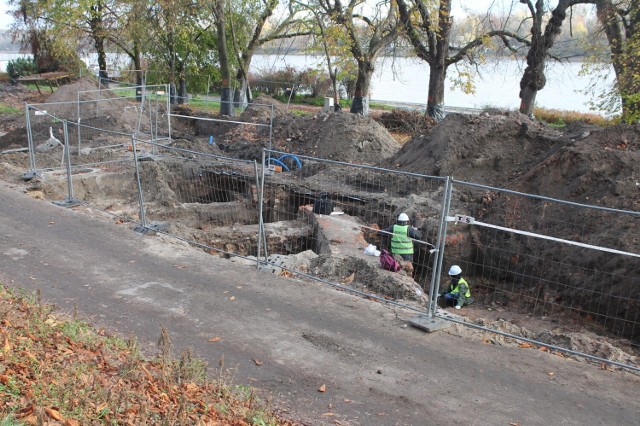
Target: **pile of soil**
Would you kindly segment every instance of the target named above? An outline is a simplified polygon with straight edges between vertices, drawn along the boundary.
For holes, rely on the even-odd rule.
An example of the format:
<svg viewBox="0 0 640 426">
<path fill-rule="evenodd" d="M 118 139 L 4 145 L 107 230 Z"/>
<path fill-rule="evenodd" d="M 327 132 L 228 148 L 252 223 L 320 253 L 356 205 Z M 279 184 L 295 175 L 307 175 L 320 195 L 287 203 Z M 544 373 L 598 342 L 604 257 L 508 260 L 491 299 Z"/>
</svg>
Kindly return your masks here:
<svg viewBox="0 0 640 426">
<path fill-rule="evenodd" d="M 271 146 L 273 150 L 339 161 L 364 164 L 376 164 L 381 160 L 394 155 L 400 148 L 399 144 L 382 125 L 372 118 L 343 112 L 324 114 L 316 110 L 314 115 L 297 116 L 290 112 L 287 106 L 268 96 L 259 96 L 249 106 L 238 119 L 238 121 L 268 125 L 271 120 L 271 113 L 273 109 L 273 133 L 271 137 Z M 270 133 L 268 127 L 255 127 L 193 120 L 194 132 L 199 136 L 215 135 L 216 142 L 222 151 L 231 156 L 248 160 L 261 160 L 262 148 L 269 148 Z"/>
<path fill-rule="evenodd" d="M 392 156 L 400 149 L 400 145 L 389 133 L 386 128 L 372 118 L 345 112 L 339 112 L 328 114 L 320 113 L 310 117 L 302 117 L 284 116 L 277 119 L 274 124 L 274 136 L 275 146 L 285 151 L 316 157 L 353 163 L 368 164 L 377 164 L 382 160 Z"/>
<path fill-rule="evenodd" d="M 415 136 L 397 154 L 385 162 L 389 167 L 436 176 L 450 175 L 457 179 L 585 204 L 636 211 L 640 211 L 640 173 L 637 167 L 640 161 L 640 127 L 620 125 L 604 129 L 577 123 L 563 130 L 553 129 L 517 113 L 471 117 L 452 114 L 429 131 Z M 520 284 L 524 277 L 554 275 L 547 284 L 537 289 L 542 300 L 551 300 L 550 310 L 579 300 L 581 310 L 590 313 L 611 331 L 635 341 L 640 337 L 640 332 L 633 327 L 640 309 L 637 298 L 637 278 L 640 274 L 640 263 L 636 258 L 617 256 L 598 250 L 574 249 L 556 244 L 552 248 L 547 241 L 537 238 L 514 238 L 512 234 L 495 232 L 484 227 L 467 227 L 453 231 L 460 240 L 458 256 L 471 264 L 481 265 L 488 270 L 500 271 L 499 282 Z M 453 201 L 457 211 L 467 212 L 481 221 L 545 234 L 574 241 L 640 254 L 640 239 L 634 226 L 638 216 L 603 213 L 595 209 L 577 209 L 570 206 L 555 205 L 544 211 L 534 207 L 534 201 L 522 199 L 523 207 L 518 209 L 517 200 L 507 194 L 488 190 L 483 194 L 468 192 L 458 185 Z M 552 272 L 548 270 L 550 265 L 564 265 Z M 421 206 L 411 206 L 406 210 L 420 210 Z M 612 317 L 625 318 L 613 321 Z"/>
<path fill-rule="evenodd" d="M 398 154 L 386 161 L 387 166 L 403 170 L 435 176 L 453 176 L 457 179 L 494 186 L 506 186 L 510 181 L 526 172 L 539 161 L 549 151 L 561 145 L 566 141 L 561 133 L 516 112 L 503 115 L 470 116 L 458 114 L 450 114 L 441 122 L 426 132 L 417 134 L 401 148 Z"/>
</svg>

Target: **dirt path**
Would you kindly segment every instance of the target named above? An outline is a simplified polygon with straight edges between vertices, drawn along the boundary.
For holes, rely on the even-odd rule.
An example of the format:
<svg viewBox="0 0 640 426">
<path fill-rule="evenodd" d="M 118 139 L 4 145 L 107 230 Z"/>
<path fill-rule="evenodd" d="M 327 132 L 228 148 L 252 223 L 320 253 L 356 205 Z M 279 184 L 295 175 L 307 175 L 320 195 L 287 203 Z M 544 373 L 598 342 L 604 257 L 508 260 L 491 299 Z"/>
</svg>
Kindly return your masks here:
<svg viewBox="0 0 640 426">
<path fill-rule="evenodd" d="M 267 391 L 276 405 L 296 419 L 312 425 L 339 424 L 344 425 L 559 424 L 636 424 L 640 408 L 637 396 L 640 378 L 628 373 L 602 370 L 595 366 L 531 349 L 507 348 L 484 343 L 476 336 L 461 336 L 445 333 L 426 334 L 405 324 L 411 314 L 321 286 L 259 273 L 252 268 L 213 257 L 189 247 L 167 242 L 158 237 L 140 237 L 125 226 L 28 198 L 3 183 L 0 187 L 0 280 L 8 286 L 42 290 L 44 300 L 71 311 L 74 307 L 98 325 L 137 335 L 149 352 L 153 350 L 161 325 L 168 326 L 176 354 L 189 345 L 214 368 L 224 356 L 224 367 L 233 370 L 236 383 L 247 383 Z M 217 335 L 222 339 L 214 344 L 208 340 Z M 324 384 L 326 392 L 317 391 Z"/>
</svg>

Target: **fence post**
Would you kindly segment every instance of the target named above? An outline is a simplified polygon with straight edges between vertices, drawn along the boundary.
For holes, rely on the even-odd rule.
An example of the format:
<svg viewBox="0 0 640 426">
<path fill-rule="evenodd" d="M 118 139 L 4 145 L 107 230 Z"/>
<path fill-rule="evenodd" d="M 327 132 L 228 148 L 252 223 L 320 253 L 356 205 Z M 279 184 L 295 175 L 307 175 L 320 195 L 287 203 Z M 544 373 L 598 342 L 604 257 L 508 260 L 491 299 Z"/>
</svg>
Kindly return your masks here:
<svg viewBox="0 0 640 426">
<path fill-rule="evenodd" d="M 265 151 L 263 148 L 262 155 L 262 162 L 261 177 L 259 182 L 257 182 L 259 194 L 258 200 L 259 204 L 259 222 L 258 237 L 257 252 L 256 256 L 257 260 L 257 268 L 260 269 L 260 262 L 261 252 L 263 241 L 264 232 L 263 213 L 264 188 L 265 168 L 264 164 L 265 160 Z M 265 253 L 266 251 L 266 241 L 264 241 L 265 245 Z M 265 261 L 266 259 L 266 252 L 265 254 Z M 258 176 L 256 172 L 256 177 Z"/>
<path fill-rule="evenodd" d="M 137 185 L 138 189 L 139 207 L 139 216 L 141 227 L 141 233 L 147 226 L 146 224 L 144 202 L 140 175 L 139 164 L 137 153 L 137 148 L 134 135 L 131 135 L 131 141 L 134 160 L 136 176 Z"/>
<path fill-rule="evenodd" d="M 452 189 L 451 177 L 447 176 L 443 197 L 443 201 L 437 239 L 437 250 L 434 262 L 432 278 L 430 286 L 429 295 L 428 317 L 430 318 L 434 317 L 437 310 L 437 303 L 439 292 L 439 287 L 446 240 L 447 226 L 447 216 L 449 215 Z"/>
<path fill-rule="evenodd" d="M 31 108 L 29 104 L 25 103 L 25 116 L 27 132 L 29 153 L 30 170 L 23 175 L 24 180 L 29 180 L 36 176 L 36 169 L 35 158 L 32 129 L 31 127 L 30 112 Z"/>
<path fill-rule="evenodd" d="M 80 100 L 81 102 L 80 95 L 80 90 L 77 94 L 77 124 L 78 124 L 77 128 L 78 150 L 78 156 L 82 155 L 81 154 L 81 126 L 80 128 L 81 120 L 81 113 Z"/>
<path fill-rule="evenodd" d="M 166 99 L 166 112 L 168 124 L 168 138 L 169 142 L 172 139 L 171 134 L 171 112 L 170 95 L 169 88 L 170 90 L 169 84 L 165 85 L 166 88 L 165 93 L 167 94 Z"/>
<path fill-rule="evenodd" d="M 270 124 L 269 127 L 269 154 L 268 163 L 266 164 L 270 164 L 271 158 L 272 143 L 273 127 L 274 107 L 273 103 L 271 106 Z M 265 164 L 264 161 L 264 157 L 263 159 L 263 168 Z"/>
<path fill-rule="evenodd" d="M 73 207 L 81 204 L 79 201 L 74 199 L 73 192 L 72 176 L 71 167 L 71 161 L 69 145 L 68 128 L 68 122 L 65 118 L 63 121 L 63 137 L 64 141 L 63 152 L 64 160 L 66 165 L 67 181 L 67 186 L 68 194 L 64 201 L 54 202 L 54 204 L 64 207 Z"/>
</svg>

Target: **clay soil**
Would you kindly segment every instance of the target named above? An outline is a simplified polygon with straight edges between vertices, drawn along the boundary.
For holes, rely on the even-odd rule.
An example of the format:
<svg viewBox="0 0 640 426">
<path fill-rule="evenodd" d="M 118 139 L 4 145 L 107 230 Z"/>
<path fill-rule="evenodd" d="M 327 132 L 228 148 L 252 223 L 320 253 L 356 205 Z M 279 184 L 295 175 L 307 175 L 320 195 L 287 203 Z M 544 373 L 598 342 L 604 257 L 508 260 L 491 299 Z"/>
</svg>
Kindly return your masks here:
<svg viewBox="0 0 640 426">
<path fill-rule="evenodd" d="M 325 114 L 318 109 L 307 108 L 296 113 L 273 99 L 260 97 L 241 115 L 240 120 L 268 124 L 272 107 L 274 111 L 272 146 L 274 150 L 346 162 L 373 165 L 434 176 L 453 176 L 459 180 L 570 201 L 627 210 L 640 211 L 638 192 L 640 181 L 640 130 L 638 126 L 620 125 L 602 128 L 576 123 L 558 130 L 516 113 L 486 114 L 475 116 L 452 114 L 438 124 L 426 122 L 403 127 L 382 112 L 375 112 L 368 118 L 344 112 Z M 180 118 L 172 126 L 177 145 L 243 159 L 260 160 L 262 149 L 268 147 L 268 128 L 251 132 L 235 127 L 213 122 L 205 123 Z M 613 247 L 621 247 L 626 251 L 640 254 L 640 240 L 637 236 L 637 219 L 620 216 L 617 221 L 592 230 L 589 239 L 606 241 Z M 462 210 L 484 214 L 483 220 L 504 220 L 504 210 L 487 208 L 508 203 L 504 198 L 487 190 L 480 195 L 462 191 L 455 193 L 453 204 Z M 628 318 L 637 320 L 640 310 L 637 285 L 633 277 L 640 276 L 640 267 L 637 262 L 615 264 L 616 276 L 631 278 L 618 283 L 614 291 L 625 298 L 624 308 Z M 24 115 L 3 116 L 0 126 L 0 150 L 25 147 Z M 501 262 L 501 256 L 513 257 L 512 253 L 534 253 L 544 248 L 537 241 L 510 242 L 511 253 L 502 254 L 486 251 L 479 253 L 459 252 L 471 263 L 478 261 L 478 257 L 491 257 L 493 262 Z M 80 80 L 59 89 L 48 101 L 76 101 L 78 92 L 95 86 L 88 80 Z M 493 323 L 501 318 L 495 313 L 508 307 L 493 304 L 485 308 L 471 307 L 467 312 L 472 318 Z M 0 89 L 1 99 L 9 99 L 16 105 L 31 98 L 32 92 L 17 86 L 3 85 Z M 421 211 L 431 211 L 426 202 L 409 196 L 397 207 L 413 213 L 419 219 Z M 607 261 L 603 255 L 582 253 L 577 265 L 591 271 L 594 266 Z M 461 238 L 481 248 L 488 235 L 465 229 Z M 114 116 L 103 125 L 121 126 L 127 124 L 126 118 Z M 12 154 L 0 159 L 2 163 L 13 162 L 14 167 L 26 162 Z M 418 224 L 424 232 L 433 233 L 433 221 L 421 220 Z M 543 267 L 531 260 L 521 262 L 518 267 L 527 270 Z M 640 330 L 634 329 L 623 336 L 639 342 Z M 520 316 L 520 327 L 534 326 L 532 319 Z M 196 114 L 187 106 L 178 106 L 179 114 Z M 533 223 L 538 219 L 525 213 L 522 218 L 524 223 Z M 213 146 L 206 143 L 210 134 L 220 135 Z M 574 254 L 559 254 L 558 264 L 575 263 L 561 257 Z M 572 297 L 566 294 L 553 294 L 554 298 Z M 564 328 L 565 344 L 571 331 Z M 577 350 L 591 351 L 574 342 Z M 626 355 L 617 359 L 628 360 Z M 589 344 L 595 345 L 596 337 Z"/>
</svg>

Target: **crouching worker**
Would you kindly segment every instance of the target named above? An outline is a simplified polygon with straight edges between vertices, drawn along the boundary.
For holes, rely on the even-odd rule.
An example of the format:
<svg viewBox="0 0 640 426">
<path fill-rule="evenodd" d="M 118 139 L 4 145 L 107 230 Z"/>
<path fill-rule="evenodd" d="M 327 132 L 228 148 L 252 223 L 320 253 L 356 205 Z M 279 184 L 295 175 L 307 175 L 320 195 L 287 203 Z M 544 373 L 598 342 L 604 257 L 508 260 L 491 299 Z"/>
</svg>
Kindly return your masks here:
<svg viewBox="0 0 640 426">
<path fill-rule="evenodd" d="M 451 278 L 449 288 L 440 295 L 444 296 L 445 306 L 453 305 L 455 309 L 459 309 L 464 305 L 470 304 L 473 300 L 471 296 L 470 288 L 465 279 L 461 277 L 462 271 L 459 265 L 452 265 L 448 273 Z"/>
</svg>

